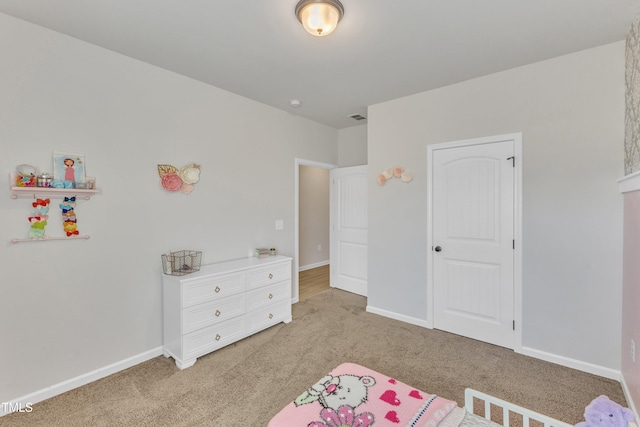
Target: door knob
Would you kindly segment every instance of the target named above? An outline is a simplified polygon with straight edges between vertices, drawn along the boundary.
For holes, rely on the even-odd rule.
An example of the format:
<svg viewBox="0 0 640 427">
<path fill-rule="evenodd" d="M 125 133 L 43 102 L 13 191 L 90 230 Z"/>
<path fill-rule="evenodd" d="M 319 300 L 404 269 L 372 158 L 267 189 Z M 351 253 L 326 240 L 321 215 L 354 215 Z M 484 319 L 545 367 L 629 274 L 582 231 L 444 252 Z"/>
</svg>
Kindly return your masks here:
<svg viewBox="0 0 640 427">
<path fill-rule="evenodd" d="M 433 249 L 437 252 L 441 252 L 442 250 L 441 246 L 437 246 Z"/>
</svg>

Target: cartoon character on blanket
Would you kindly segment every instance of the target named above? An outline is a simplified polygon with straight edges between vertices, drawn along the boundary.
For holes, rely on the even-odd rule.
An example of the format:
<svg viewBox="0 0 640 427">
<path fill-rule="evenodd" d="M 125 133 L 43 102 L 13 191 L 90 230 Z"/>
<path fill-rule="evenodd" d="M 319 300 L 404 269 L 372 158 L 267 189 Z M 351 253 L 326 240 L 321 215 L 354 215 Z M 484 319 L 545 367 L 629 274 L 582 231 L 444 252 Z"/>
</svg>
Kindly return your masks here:
<svg viewBox="0 0 640 427">
<path fill-rule="evenodd" d="M 371 427 L 394 426 L 435 427 L 456 407 L 458 403 L 425 393 L 396 380 L 355 364 L 345 363 L 321 379 L 304 392 L 293 402 L 282 410 L 270 423 L 270 427 L 290 426 L 301 427 Z"/>
</svg>

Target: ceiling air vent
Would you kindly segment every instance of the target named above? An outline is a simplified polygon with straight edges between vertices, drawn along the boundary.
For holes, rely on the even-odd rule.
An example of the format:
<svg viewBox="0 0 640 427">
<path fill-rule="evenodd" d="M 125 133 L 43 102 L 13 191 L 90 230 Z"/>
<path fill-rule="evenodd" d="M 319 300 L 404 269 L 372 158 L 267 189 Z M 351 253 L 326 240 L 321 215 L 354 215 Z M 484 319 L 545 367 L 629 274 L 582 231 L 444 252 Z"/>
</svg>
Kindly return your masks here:
<svg viewBox="0 0 640 427">
<path fill-rule="evenodd" d="M 349 116 L 351 118 L 358 121 L 361 120 L 366 120 L 366 117 L 363 116 L 359 114 L 353 114 Z"/>
</svg>

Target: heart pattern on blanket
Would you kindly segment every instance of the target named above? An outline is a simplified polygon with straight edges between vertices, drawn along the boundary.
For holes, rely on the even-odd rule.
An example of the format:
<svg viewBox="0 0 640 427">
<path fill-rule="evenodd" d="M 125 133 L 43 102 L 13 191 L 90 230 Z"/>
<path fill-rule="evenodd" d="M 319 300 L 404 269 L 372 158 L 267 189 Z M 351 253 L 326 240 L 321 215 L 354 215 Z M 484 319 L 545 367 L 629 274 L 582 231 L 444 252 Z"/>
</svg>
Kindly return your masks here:
<svg viewBox="0 0 640 427">
<path fill-rule="evenodd" d="M 394 406 L 398 406 L 402 403 L 401 402 L 397 397 L 397 395 L 395 391 L 391 390 L 387 390 L 380 396 L 380 400 L 381 400 Z"/>
<path fill-rule="evenodd" d="M 399 423 L 400 421 L 395 411 L 389 411 L 385 416 L 386 419 L 390 421 L 395 423 Z"/>
<path fill-rule="evenodd" d="M 457 406 L 456 402 L 444 399 L 421 390 L 418 384 L 410 385 L 367 369 L 358 365 L 346 363 L 341 365 L 303 393 L 271 420 L 269 427 L 288 427 L 292 425 L 325 427 L 332 426 L 371 426 L 380 424 L 390 427 L 416 425 L 435 427 Z M 319 396 L 321 389 L 326 398 L 321 400 Z M 341 395 L 336 395 L 338 385 L 341 389 Z"/>
<path fill-rule="evenodd" d="M 409 394 L 410 397 L 415 398 L 420 400 L 424 399 L 418 390 L 412 390 Z"/>
</svg>

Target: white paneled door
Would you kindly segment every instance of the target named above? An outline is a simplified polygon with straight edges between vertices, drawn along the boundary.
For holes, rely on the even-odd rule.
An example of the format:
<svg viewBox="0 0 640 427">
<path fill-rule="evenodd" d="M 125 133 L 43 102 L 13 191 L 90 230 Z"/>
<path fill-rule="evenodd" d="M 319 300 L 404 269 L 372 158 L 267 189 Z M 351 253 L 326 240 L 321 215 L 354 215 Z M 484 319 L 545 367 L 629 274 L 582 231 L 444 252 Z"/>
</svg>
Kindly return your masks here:
<svg viewBox="0 0 640 427">
<path fill-rule="evenodd" d="M 432 150 L 432 236 L 434 311 L 434 327 L 443 330 L 509 348 L 514 348 L 514 227 L 515 209 L 514 190 L 514 140 L 498 140 L 494 142 Z"/>
<path fill-rule="evenodd" d="M 330 255 L 331 273 L 330 278 L 331 286 L 340 289 L 365 296 L 367 295 L 367 259 L 368 229 L 367 204 L 367 166 L 354 166 L 356 167 L 337 168 L 331 170 L 331 248 Z"/>
</svg>

